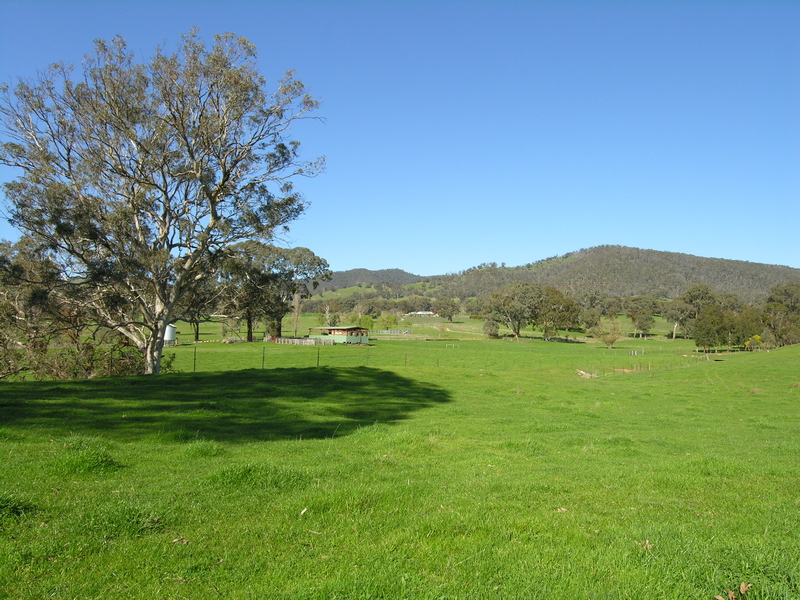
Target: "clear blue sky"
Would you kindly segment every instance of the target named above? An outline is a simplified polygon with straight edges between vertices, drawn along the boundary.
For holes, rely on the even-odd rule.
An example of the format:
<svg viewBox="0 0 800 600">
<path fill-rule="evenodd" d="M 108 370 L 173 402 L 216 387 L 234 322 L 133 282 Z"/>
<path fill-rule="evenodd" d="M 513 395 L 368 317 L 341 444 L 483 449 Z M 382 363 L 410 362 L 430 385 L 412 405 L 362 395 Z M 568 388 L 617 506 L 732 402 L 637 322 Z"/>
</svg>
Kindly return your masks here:
<svg viewBox="0 0 800 600">
<path fill-rule="evenodd" d="M 305 123 L 296 132 L 307 158 L 326 155 L 328 168 L 319 178 L 297 182 L 312 206 L 292 227 L 288 244 L 306 246 L 327 259 L 334 270 L 400 268 L 423 276 L 458 271 L 486 261 L 518 265 L 604 243 L 800 267 L 800 1 L 589 2 L 285 1 L 169 2 L 0 0 L 0 79 L 9 82 L 59 60 L 78 64 L 95 39 L 122 35 L 134 51 L 146 57 L 157 44 L 172 45 L 195 24 L 206 38 L 227 30 L 246 37 L 257 46 L 262 72 L 271 82 L 291 68 L 323 104 L 319 113 L 326 121 Z M 16 233 L 2 221 L 0 238 L 13 239 Z M 0 182 L 15 177 L 7 168 L 0 171 Z"/>
</svg>

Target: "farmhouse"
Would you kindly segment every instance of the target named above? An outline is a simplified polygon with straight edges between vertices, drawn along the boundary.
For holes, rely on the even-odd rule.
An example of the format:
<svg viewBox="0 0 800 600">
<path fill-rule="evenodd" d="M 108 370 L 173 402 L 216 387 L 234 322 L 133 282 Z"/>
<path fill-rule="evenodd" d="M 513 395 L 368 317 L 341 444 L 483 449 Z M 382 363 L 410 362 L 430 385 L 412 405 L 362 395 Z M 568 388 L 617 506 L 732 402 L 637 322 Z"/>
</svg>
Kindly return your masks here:
<svg viewBox="0 0 800 600">
<path fill-rule="evenodd" d="M 357 326 L 329 326 L 327 327 L 314 327 L 309 329 L 309 338 L 316 339 L 333 339 L 334 343 L 367 344 L 369 341 L 369 329 Z"/>
</svg>

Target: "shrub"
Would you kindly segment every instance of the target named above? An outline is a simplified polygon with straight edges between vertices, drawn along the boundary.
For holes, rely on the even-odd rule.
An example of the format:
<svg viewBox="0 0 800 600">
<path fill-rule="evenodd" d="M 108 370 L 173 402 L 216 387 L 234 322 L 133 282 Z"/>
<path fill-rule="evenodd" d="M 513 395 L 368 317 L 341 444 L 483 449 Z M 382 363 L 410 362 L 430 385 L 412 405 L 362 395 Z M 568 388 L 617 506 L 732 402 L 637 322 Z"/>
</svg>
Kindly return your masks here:
<svg viewBox="0 0 800 600">
<path fill-rule="evenodd" d="M 499 325 L 495 320 L 487 319 L 484 323 L 483 328 L 483 332 L 488 336 L 494 338 L 498 337 L 499 329 Z"/>
</svg>

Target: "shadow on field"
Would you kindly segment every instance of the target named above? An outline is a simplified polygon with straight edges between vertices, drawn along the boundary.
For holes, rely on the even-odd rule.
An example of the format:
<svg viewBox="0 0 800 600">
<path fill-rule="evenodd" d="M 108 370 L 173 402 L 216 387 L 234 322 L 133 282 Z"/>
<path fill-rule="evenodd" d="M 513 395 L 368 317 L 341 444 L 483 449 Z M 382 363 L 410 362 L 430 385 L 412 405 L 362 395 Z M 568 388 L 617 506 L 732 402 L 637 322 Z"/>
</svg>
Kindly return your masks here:
<svg viewBox="0 0 800 600">
<path fill-rule="evenodd" d="M 296 368 L 240 371 L 62 382 L 0 383 L 0 426 L 20 426 L 39 430 L 49 435 L 78 433 L 130 438 L 159 434 L 178 440 L 200 438 L 223 441 L 240 441 L 331 437 L 346 434 L 361 426 L 406 419 L 413 411 L 450 400 L 450 394 L 439 387 L 405 378 L 390 371 L 362 367 L 358 368 Z"/>
</svg>

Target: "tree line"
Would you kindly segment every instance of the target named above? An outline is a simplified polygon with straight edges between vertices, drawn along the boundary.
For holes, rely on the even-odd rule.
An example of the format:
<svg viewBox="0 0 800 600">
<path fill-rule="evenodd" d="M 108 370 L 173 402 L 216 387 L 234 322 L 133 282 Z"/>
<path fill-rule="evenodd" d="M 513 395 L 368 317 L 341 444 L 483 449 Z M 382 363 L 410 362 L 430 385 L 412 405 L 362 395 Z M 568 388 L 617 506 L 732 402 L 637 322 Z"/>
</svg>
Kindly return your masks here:
<svg viewBox="0 0 800 600">
<path fill-rule="evenodd" d="M 670 301 L 660 300 L 653 296 L 605 297 L 595 291 L 583 292 L 573 299 L 554 287 L 529 282 L 519 281 L 504 286 L 469 303 L 466 308 L 469 313 L 485 318 L 484 331 L 489 335 L 497 335 L 501 323 L 519 338 L 522 330 L 528 325 L 540 329 L 544 340 L 551 340 L 562 330 L 580 328 L 610 346 L 625 334 L 616 321 L 621 314 L 629 318 L 637 336 L 644 337 L 653 329 L 656 314 L 673 325 L 672 339 L 679 333 L 685 338 L 694 338 L 696 345 L 706 350 L 723 347 L 753 350 L 763 347 L 778 347 L 800 342 L 800 280 L 772 286 L 762 303 L 745 303 L 732 293 L 717 294 L 706 284 L 695 284 Z"/>
</svg>

